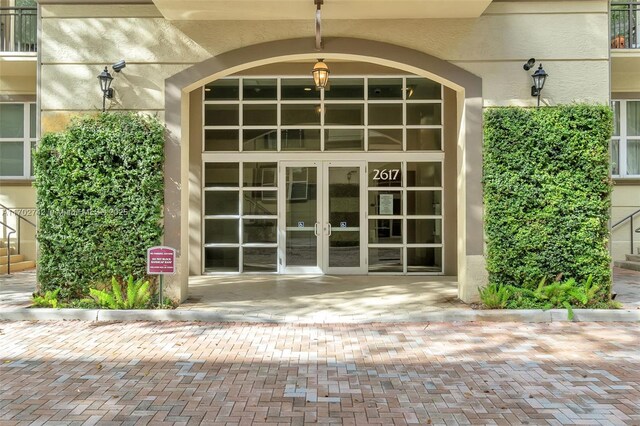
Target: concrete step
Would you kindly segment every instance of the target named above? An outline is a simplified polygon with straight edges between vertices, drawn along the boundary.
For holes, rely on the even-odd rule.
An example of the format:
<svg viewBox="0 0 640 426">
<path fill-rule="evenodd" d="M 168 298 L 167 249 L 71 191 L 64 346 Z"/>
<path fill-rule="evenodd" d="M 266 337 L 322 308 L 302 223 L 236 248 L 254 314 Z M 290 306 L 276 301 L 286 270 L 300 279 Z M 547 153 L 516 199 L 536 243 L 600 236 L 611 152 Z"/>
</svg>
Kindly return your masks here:
<svg viewBox="0 0 640 426">
<path fill-rule="evenodd" d="M 14 264 L 12 261 L 11 266 L 11 273 L 23 271 L 35 268 L 35 266 L 36 266 L 34 261 L 22 261 Z M 0 266 L 0 275 L 2 274 L 6 274 L 7 272 L 7 266 L 8 265 L 4 264 Z"/>
<path fill-rule="evenodd" d="M 8 248 L 0 248 L 0 256 L 2 256 L 6 257 Z M 13 254 L 13 249 L 11 251 Z"/>
<path fill-rule="evenodd" d="M 628 254 L 626 255 L 626 259 L 627 261 L 636 262 L 640 262 L 640 254 L 632 255 L 634 254 Z"/>
<path fill-rule="evenodd" d="M 614 264 L 617 267 L 636 271 L 640 271 L 640 262 L 632 261 L 615 261 Z"/>
<path fill-rule="evenodd" d="M 10 255 L 11 263 L 12 264 L 24 261 L 24 255 L 12 255 L 14 254 Z M 4 256 L 0 256 L 0 265 L 6 265 L 8 261 L 6 254 Z"/>
</svg>

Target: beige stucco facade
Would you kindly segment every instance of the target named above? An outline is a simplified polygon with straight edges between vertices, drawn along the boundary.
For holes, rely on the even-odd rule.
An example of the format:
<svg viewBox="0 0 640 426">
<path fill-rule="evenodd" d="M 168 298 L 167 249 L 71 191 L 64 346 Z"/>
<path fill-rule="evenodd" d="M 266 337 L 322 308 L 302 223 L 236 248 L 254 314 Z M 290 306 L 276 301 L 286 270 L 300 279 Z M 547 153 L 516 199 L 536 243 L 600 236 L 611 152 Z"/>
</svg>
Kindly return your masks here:
<svg viewBox="0 0 640 426">
<path fill-rule="evenodd" d="M 367 13 L 341 13 L 341 7 L 356 10 L 363 3 L 356 0 L 325 2 L 322 32 L 326 42 L 324 53 L 314 51 L 314 6 L 291 9 L 287 21 L 272 15 L 273 7 L 255 7 L 245 14 L 223 1 L 199 2 L 156 1 L 107 4 L 43 0 L 40 7 L 39 82 L 36 90 L 13 76 L 10 84 L 15 93 L 38 93 L 41 132 L 61 130 L 73 114 L 97 112 L 103 100 L 95 77 L 105 66 L 125 58 L 128 67 L 114 79 L 115 98 L 107 104 L 111 110 L 134 110 L 156 115 L 169 126 L 175 147 L 166 169 L 178 186 L 166 194 L 177 205 L 165 211 L 172 237 L 166 242 L 180 250 L 180 273 L 170 285 L 170 293 L 176 298 L 186 298 L 188 275 L 196 273 L 200 246 L 188 235 L 199 226 L 199 168 L 200 160 L 196 132 L 199 122 L 194 111 L 199 101 L 193 94 L 205 83 L 227 75 L 251 71 L 255 67 L 312 60 L 318 56 L 341 63 L 371 63 L 371 69 L 387 67 L 432 78 L 450 89 L 450 125 L 451 144 L 457 147 L 456 155 L 449 159 L 448 177 L 456 184 L 455 234 L 457 239 L 457 272 L 461 296 L 464 301 L 476 300 L 478 287 L 486 281 L 482 240 L 481 155 L 481 108 L 507 105 L 534 106 L 537 99 L 530 96 L 531 76 L 521 68 L 530 57 L 542 63 L 550 76 L 543 93 L 543 102 L 549 106 L 575 102 L 608 103 L 612 91 L 640 91 L 627 79 L 634 66 L 612 67 L 610 56 L 608 2 L 604 0 L 578 1 L 467 1 L 435 2 L 449 5 L 432 16 L 410 19 L 410 6 L 425 6 L 428 0 L 413 0 L 400 3 L 377 1 L 366 3 Z M 613 199 L 613 220 L 640 204 L 634 197 L 639 186 L 616 186 Z M 17 192 L 33 198 L 33 189 L 3 181 L 1 195 L 11 205 L 18 205 Z M 614 257 L 622 255 L 627 233 L 614 232 L 612 244 Z M 263 46 L 275 49 L 298 46 L 295 51 L 266 54 L 254 46 Z M 459 74 L 477 79 L 477 87 L 461 85 Z M 0 97 L 10 81 L 0 73 Z M 405 60 L 393 50 L 416 53 Z M 378 53 L 363 53 L 362 49 L 381 47 Z"/>
</svg>

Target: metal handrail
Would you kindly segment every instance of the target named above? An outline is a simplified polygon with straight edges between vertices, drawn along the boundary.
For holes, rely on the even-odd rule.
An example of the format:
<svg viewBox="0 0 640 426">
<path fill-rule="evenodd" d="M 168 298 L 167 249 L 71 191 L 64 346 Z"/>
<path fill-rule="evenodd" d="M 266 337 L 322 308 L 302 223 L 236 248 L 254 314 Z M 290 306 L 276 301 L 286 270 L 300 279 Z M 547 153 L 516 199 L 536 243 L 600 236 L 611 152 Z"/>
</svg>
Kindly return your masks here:
<svg viewBox="0 0 640 426">
<path fill-rule="evenodd" d="M 21 254 L 21 241 L 22 237 L 21 232 L 21 221 L 24 221 L 33 227 L 38 228 L 36 224 L 17 212 L 16 209 L 9 208 L 2 204 L 0 204 L 0 209 L 3 210 L 2 218 L 6 223 L 6 215 L 7 211 L 14 215 L 18 218 L 16 223 L 17 245 L 17 254 Z"/>
<path fill-rule="evenodd" d="M 628 221 L 630 222 L 630 254 L 634 254 L 634 233 L 640 233 L 640 228 L 634 229 L 634 217 L 640 213 L 640 209 L 639 209 L 612 225 L 612 230 L 619 226 Z"/>
<path fill-rule="evenodd" d="M 0 7 L 0 51 L 5 52 L 37 52 L 37 7 Z"/>
<path fill-rule="evenodd" d="M 629 49 L 640 48 L 639 40 L 640 8 L 640 1 L 616 1 L 611 3 L 610 15 L 611 37 L 611 49 Z"/>
<path fill-rule="evenodd" d="M 0 220 L 0 225 L 1 225 L 8 229 L 9 231 L 6 238 L 7 238 L 7 275 L 10 275 L 11 269 L 11 252 L 10 243 L 11 235 L 17 233 L 16 229 L 13 228 L 7 224 L 1 221 Z"/>
</svg>

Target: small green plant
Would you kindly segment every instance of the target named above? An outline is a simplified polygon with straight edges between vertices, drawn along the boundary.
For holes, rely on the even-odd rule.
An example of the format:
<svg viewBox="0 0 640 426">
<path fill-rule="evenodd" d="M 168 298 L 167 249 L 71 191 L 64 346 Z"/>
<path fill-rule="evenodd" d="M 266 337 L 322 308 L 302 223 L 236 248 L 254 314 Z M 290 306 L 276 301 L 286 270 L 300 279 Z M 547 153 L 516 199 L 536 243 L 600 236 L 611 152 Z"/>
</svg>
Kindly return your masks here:
<svg viewBox="0 0 640 426">
<path fill-rule="evenodd" d="M 34 294 L 33 299 L 33 306 L 43 308 L 58 308 L 60 304 L 58 300 L 58 295 L 61 289 L 57 289 L 52 291 L 45 291 L 44 295 L 40 295 Z"/>
<path fill-rule="evenodd" d="M 110 309 L 142 309 L 146 308 L 151 298 L 150 285 L 149 281 L 144 281 L 141 279 L 135 281 L 132 275 L 128 276 L 126 288 L 126 293 L 123 295 L 122 287 L 114 276 L 111 281 L 112 292 L 90 289 L 90 294 L 95 300 L 100 307 Z"/>
<path fill-rule="evenodd" d="M 563 307 L 567 309 L 569 321 L 574 318 L 574 314 L 573 307 L 586 307 L 594 305 L 600 301 L 600 286 L 593 283 L 593 276 L 589 276 L 586 282 L 581 286 L 574 278 L 570 278 L 563 282 L 561 280 L 561 276 L 558 276 L 555 281 L 549 284 L 546 283 L 546 278 L 542 279 L 534 293 L 535 297 L 540 301 L 544 303 L 544 309 L 558 308 Z"/>
<path fill-rule="evenodd" d="M 502 309 L 506 308 L 509 300 L 512 294 L 511 290 L 507 286 L 503 286 L 493 283 L 483 288 L 479 289 L 481 300 L 485 307 L 489 309 Z"/>
</svg>

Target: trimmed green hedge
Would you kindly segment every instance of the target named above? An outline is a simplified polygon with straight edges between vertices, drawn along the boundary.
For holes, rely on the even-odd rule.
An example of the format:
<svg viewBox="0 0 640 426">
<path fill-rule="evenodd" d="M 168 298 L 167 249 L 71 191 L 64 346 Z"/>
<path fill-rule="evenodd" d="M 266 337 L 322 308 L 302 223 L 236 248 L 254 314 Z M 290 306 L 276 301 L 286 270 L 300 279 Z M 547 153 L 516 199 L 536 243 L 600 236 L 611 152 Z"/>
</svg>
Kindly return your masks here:
<svg viewBox="0 0 640 426">
<path fill-rule="evenodd" d="M 590 276 L 608 292 L 611 284 L 610 257 L 608 249 L 608 228 L 611 186 L 609 171 L 609 142 L 612 132 L 612 112 L 608 106 L 571 105 L 565 106 L 531 109 L 513 107 L 488 109 L 484 116 L 484 188 L 485 228 L 487 244 L 487 265 L 490 283 L 512 285 L 520 287 L 536 285 L 545 276 L 551 282 L 559 273 L 583 283 Z"/>
<path fill-rule="evenodd" d="M 105 113 L 95 116 L 87 116 L 75 118 L 64 132 L 44 135 L 34 156 L 39 222 L 38 240 L 39 244 L 38 279 L 41 291 L 60 289 L 60 297 L 70 299 L 87 295 L 89 286 L 109 282 L 113 276 L 123 277 L 131 274 L 137 277 L 145 276 L 146 248 L 160 243 L 162 234 L 164 139 L 164 128 L 155 118 L 128 113 Z"/>
</svg>

